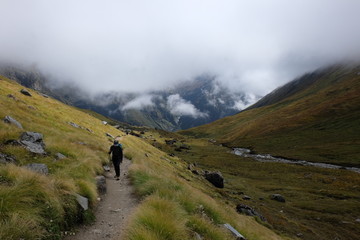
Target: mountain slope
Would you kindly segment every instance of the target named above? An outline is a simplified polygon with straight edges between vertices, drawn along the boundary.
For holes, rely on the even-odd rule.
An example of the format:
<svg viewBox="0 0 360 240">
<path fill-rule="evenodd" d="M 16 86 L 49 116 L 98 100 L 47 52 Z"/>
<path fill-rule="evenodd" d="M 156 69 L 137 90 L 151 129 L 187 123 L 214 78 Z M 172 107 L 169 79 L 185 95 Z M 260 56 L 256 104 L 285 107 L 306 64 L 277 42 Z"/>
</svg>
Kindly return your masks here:
<svg viewBox="0 0 360 240">
<path fill-rule="evenodd" d="M 209 191 L 214 191 L 204 180 L 195 178 L 187 169 L 187 163 L 179 158 L 173 157 L 149 144 L 141 138 L 128 135 L 109 125 L 104 125 L 101 120 L 75 108 L 30 90 L 31 97 L 19 93 L 23 87 L 5 78 L 0 76 L 0 204 L 0 239 L 8 240 L 17 239 L 61 239 L 65 232 L 73 231 L 75 225 L 79 223 L 89 223 L 94 217 L 93 212 L 99 200 L 94 176 L 102 174 L 102 165 L 108 162 L 108 150 L 113 140 L 106 136 L 106 132 L 116 136 L 123 136 L 121 141 L 124 145 L 125 156 L 133 162 L 129 175 L 137 193 L 142 199 L 138 209 L 130 219 L 126 233 L 129 239 L 146 239 L 150 236 L 154 239 L 193 239 L 196 233 L 207 239 L 232 239 L 230 233 L 219 224 L 229 223 L 246 236 L 256 240 L 279 240 L 284 239 L 252 218 L 237 214 L 234 209 L 200 191 L 206 187 Z M 29 152 L 16 141 L 26 131 L 42 133 L 46 154 L 37 154 Z M 40 174 L 29 169 L 26 165 L 36 163 L 48 165 L 49 174 Z M 89 199 L 89 209 L 85 210 L 77 205 L 77 193 Z M 11 116 L 22 124 L 23 129 L 3 121 L 5 116 Z M 58 153 L 66 157 L 59 159 Z M 117 214 L 110 211 L 109 214 Z M 76 127 L 75 123 L 81 127 Z M 193 179 L 188 181 L 183 179 Z"/>
<path fill-rule="evenodd" d="M 137 126 L 145 126 L 172 131 L 194 127 L 214 121 L 223 117 L 235 114 L 254 102 L 259 97 L 254 95 L 245 93 L 241 91 L 232 91 L 227 87 L 217 81 L 215 77 L 205 75 L 189 81 L 182 82 L 166 90 L 158 91 L 151 91 L 144 93 L 125 93 L 118 89 L 113 92 L 99 94 L 94 97 L 88 97 L 88 94 L 75 85 L 69 84 L 62 86 L 49 81 L 48 78 L 35 69 L 26 69 L 18 67 L 1 67 L 0 74 L 10 78 L 27 87 L 40 91 L 53 97 L 63 102 L 80 108 L 94 111 L 108 117 Z"/>
<path fill-rule="evenodd" d="M 286 157 L 292 159 L 298 159 L 354 166 L 360 166 L 358 147 L 360 143 L 359 133 L 360 129 L 360 66 L 338 65 L 322 69 L 310 74 L 305 75 L 287 84 L 271 93 L 247 110 L 233 116 L 227 117 L 210 124 L 187 130 L 180 133 L 202 137 L 216 138 L 221 142 L 232 147 L 246 147 L 260 153 L 269 153 L 273 155 Z"/>
</svg>

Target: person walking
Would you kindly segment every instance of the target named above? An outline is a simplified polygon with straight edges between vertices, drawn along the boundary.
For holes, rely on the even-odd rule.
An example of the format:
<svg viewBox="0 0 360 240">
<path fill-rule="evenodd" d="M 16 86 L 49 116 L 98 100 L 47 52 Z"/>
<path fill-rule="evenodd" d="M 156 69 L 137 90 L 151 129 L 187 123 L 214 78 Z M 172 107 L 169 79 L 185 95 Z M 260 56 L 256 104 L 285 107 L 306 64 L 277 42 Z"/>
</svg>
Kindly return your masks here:
<svg viewBox="0 0 360 240">
<path fill-rule="evenodd" d="M 120 163 L 122 162 L 123 158 L 123 151 L 122 144 L 121 144 L 116 140 L 115 140 L 113 145 L 111 146 L 109 152 L 109 156 L 112 152 L 112 160 L 115 170 L 116 175 L 114 177 L 117 181 L 120 180 Z"/>
</svg>

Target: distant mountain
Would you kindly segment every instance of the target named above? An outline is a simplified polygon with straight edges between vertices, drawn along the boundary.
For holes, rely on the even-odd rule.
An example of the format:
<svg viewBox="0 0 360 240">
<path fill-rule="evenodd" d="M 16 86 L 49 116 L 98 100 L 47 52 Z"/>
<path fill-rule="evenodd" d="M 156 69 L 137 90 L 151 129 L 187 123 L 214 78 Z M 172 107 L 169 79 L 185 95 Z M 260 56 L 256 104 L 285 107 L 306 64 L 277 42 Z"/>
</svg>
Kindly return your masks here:
<svg viewBox="0 0 360 240">
<path fill-rule="evenodd" d="M 351 166 L 360 166 L 359 153 L 360 137 L 360 65 L 347 64 L 327 67 L 302 76 L 277 89 L 244 111 L 236 115 L 224 118 L 209 124 L 183 131 L 180 133 L 196 136 L 215 138 L 222 143 L 232 147 L 245 147 L 260 153 L 269 153 L 276 156 L 281 156 L 294 159 L 332 163 Z"/>
<path fill-rule="evenodd" d="M 230 115 L 236 114 L 259 99 L 259 96 L 239 91 L 235 92 L 219 82 L 214 76 L 202 75 L 190 81 L 184 81 L 173 87 L 166 90 L 141 93 L 127 93 L 121 92 L 121 88 L 117 91 L 99 94 L 93 98 L 86 97 L 88 94 L 84 92 L 78 87 L 74 85 L 54 85 L 49 81 L 47 77 L 35 69 L 25 69 L 14 67 L 4 67 L 0 69 L 0 74 L 14 80 L 27 87 L 35 89 L 51 96 L 65 103 L 78 107 L 94 111 L 108 117 L 137 126 L 145 126 L 172 131 L 189 128 L 205 124 Z"/>
</svg>

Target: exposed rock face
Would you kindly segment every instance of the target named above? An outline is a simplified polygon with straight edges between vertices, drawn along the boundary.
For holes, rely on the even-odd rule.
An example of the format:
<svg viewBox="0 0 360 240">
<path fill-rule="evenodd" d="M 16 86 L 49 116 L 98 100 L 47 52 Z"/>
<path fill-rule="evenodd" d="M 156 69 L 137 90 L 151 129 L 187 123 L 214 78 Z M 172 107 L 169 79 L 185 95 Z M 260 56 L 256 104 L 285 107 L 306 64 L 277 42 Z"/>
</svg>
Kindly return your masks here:
<svg viewBox="0 0 360 240">
<path fill-rule="evenodd" d="M 32 94 L 31 96 L 30 92 L 25 89 L 21 89 L 20 92 L 25 95 L 28 96 L 30 96 L 31 98 Z"/>
<path fill-rule="evenodd" d="M 28 169 L 41 174 L 48 175 L 49 171 L 47 166 L 46 164 L 36 163 L 32 163 L 27 165 L 24 167 L 28 168 Z"/>
<path fill-rule="evenodd" d="M 15 157 L 5 154 L 0 153 L 0 164 L 15 163 L 16 163 L 16 161 Z"/>
<path fill-rule="evenodd" d="M 20 139 L 20 143 L 29 151 L 33 153 L 40 154 L 46 154 L 45 150 L 44 149 L 45 145 L 43 141 L 43 135 L 39 133 L 33 132 L 25 132 L 21 135 Z"/>
<path fill-rule="evenodd" d="M 224 179 L 220 172 L 205 172 L 204 177 L 211 183 L 216 187 L 219 188 L 224 188 Z"/>
<path fill-rule="evenodd" d="M 278 194 L 272 194 L 271 197 L 271 199 L 279 202 L 285 202 L 285 199 L 282 195 Z"/>
<path fill-rule="evenodd" d="M 265 217 L 264 217 L 259 213 L 252 208 L 246 205 L 242 204 L 238 204 L 236 207 L 237 212 L 240 213 L 250 216 L 255 216 L 259 217 L 262 221 L 266 221 Z"/>
<path fill-rule="evenodd" d="M 97 176 L 96 179 L 97 189 L 100 194 L 105 194 L 107 190 L 106 185 L 106 178 L 103 176 Z"/>
<path fill-rule="evenodd" d="M 4 116 L 6 117 L 2 120 L 6 123 L 13 124 L 17 126 L 18 128 L 23 129 L 22 125 L 16 120 L 10 116 Z"/>
</svg>

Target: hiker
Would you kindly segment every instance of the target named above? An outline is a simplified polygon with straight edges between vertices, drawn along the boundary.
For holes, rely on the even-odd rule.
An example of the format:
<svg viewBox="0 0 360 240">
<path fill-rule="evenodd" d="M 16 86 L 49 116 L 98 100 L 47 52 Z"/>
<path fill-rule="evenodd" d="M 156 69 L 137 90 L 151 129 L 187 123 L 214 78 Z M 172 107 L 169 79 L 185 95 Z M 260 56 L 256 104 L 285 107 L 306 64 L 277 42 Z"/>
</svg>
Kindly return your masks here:
<svg viewBox="0 0 360 240">
<path fill-rule="evenodd" d="M 116 175 L 113 177 L 117 179 L 115 180 L 121 180 L 119 179 L 120 175 L 120 163 L 122 162 L 123 158 L 123 152 L 122 145 L 116 140 L 115 140 L 113 145 L 110 148 L 109 154 L 113 153 L 112 154 L 112 160 L 115 170 Z"/>
</svg>

